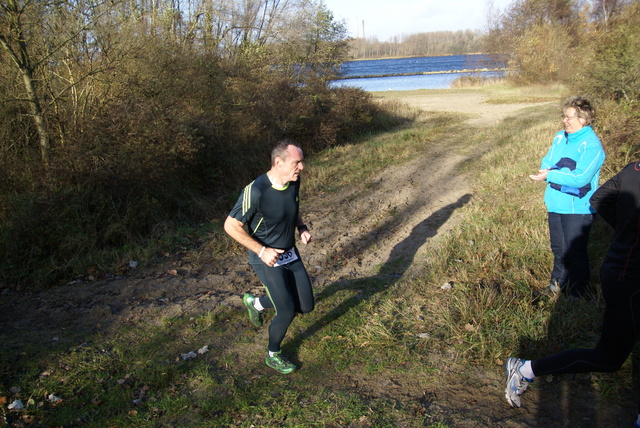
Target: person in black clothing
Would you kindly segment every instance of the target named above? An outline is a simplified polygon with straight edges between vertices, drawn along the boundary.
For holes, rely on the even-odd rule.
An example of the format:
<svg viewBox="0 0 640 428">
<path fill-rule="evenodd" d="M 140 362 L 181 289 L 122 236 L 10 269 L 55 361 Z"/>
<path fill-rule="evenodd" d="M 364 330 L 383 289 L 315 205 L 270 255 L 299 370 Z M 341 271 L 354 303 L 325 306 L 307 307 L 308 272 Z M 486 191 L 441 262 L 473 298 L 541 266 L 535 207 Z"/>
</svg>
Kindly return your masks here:
<svg viewBox="0 0 640 428">
<path fill-rule="evenodd" d="M 601 218 L 614 228 L 614 235 L 609 249 L 603 261 L 600 272 L 602 293 L 605 300 L 605 308 L 600 337 L 594 349 L 571 349 L 534 361 L 511 357 L 506 363 L 507 383 L 505 393 L 507 400 L 512 406 L 520 407 L 520 396 L 536 376 L 548 374 L 596 372 L 613 372 L 619 370 L 630 354 L 640 338 L 640 161 L 628 165 L 599 188 L 590 199 L 591 204 Z M 635 428 L 640 428 L 640 408 L 638 418 L 634 424 Z"/>
<path fill-rule="evenodd" d="M 256 326 L 262 326 L 261 310 L 274 307 L 276 313 L 269 327 L 269 342 L 265 361 L 268 366 L 283 374 L 292 373 L 297 367 L 281 355 L 280 345 L 296 313 L 308 313 L 314 309 L 314 299 L 310 280 L 295 244 L 296 229 L 303 244 L 309 243 L 312 237 L 299 212 L 299 176 L 304 167 L 302 148 L 293 140 L 283 140 L 277 143 L 271 154 L 271 169 L 246 186 L 224 224 L 225 232 L 249 250 L 249 261 L 266 289 L 267 295 L 258 298 L 246 293 L 242 299 L 251 321 Z"/>
</svg>

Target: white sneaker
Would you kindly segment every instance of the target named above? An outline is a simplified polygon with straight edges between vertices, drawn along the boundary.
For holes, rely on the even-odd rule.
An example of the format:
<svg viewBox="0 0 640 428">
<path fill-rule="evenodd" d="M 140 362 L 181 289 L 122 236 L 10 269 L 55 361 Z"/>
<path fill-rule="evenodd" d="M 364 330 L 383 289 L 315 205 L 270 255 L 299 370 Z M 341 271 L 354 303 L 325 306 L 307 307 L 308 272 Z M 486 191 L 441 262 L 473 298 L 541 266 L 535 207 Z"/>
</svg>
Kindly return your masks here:
<svg viewBox="0 0 640 428">
<path fill-rule="evenodd" d="M 525 377 L 520 373 L 520 369 L 526 361 L 518 358 L 511 357 L 507 359 L 506 366 L 507 385 L 505 391 L 505 396 L 509 404 L 514 407 L 521 407 L 521 400 L 520 396 L 525 392 L 529 384 L 534 381 Z"/>
</svg>

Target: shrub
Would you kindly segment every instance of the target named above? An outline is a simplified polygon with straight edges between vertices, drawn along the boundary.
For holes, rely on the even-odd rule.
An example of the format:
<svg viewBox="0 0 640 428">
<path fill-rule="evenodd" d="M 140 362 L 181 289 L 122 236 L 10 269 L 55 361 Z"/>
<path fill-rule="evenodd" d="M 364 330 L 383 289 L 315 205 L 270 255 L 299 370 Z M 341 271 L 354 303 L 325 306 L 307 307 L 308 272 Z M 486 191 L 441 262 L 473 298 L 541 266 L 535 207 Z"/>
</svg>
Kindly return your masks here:
<svg viewBox="0 0 640 428">
<path fill-rule="evenodd" d="M 509 75 L 514 82 L 521 84 L 544 83 L 563 80 L 574 73 L 573 66 L 572 49 L 573 41 L 567 28 L 561 25 L 541 25 L 528 28 L 519 36 L 514 39 L 512 51 L 509 61 L 509 67 L 513 70 Z"/>
<path fill-rule="evenodd" d="M 588 44 L 588 48 L 583 56 L 584 60 L 577 70 L 577 79 L 575 85 L 602 99 L 608 99 L 620 102 L 632 102 L 638 100 L 640 96 L 640 36 L 640 5 L 636 4 L 625 9 L 606 31 L 595 33 Z"/>
<path fill-rule="evenodd" d="M 404 119 L 383 112 L 368 94 L 358 89 L 333 89 L 320 77 L 310 75 L 300 82 L 300 75 L 269 64 L 269 56 L 259 49 L 258 54 L 228 58 L 184 52 L 169 44 L 149 43 L 150 47 L 123 61 L 120 68 L 92 88 L 98 95 L 79 116 L 62 98 L 53 129 L 62 130 L 53 147 L 50 165 L 42 165 L 36 145 L 19 133 L 31 130 L 21 124 L 19 113 L 3 106 L 0 111 L 0 123 L 8 125 L 1 132 L 6 141 L 16 141 L 1 148 L 3 167 L 0 176 L 7 185 L 0 190 L 2 209 L 0 213 L 0 281 L 16 283 L 50 283 L 84 273 L 88 265 L 117 266 L 125 262 L 123 250 L 158 238 L 159 225 L 201 221 L 225 215 L 235 197 L 235 192 L 269 167 L 269 153 L 274 143 L 284 137 L 298 139 L 308 155 L 364 134 L 401 123 Z"/>
<path fill-rule="evenodd" d="M 638 113 L 638 104 L 640 100 L 640 30 L 640 6 L 637 2 L 623 10 L 606 30 L 595 34 L 584 49 L 583 60 L 577 71 L 576 76 L 571 82 L 571 89 L 576 93 L 584 93 L 599 101 L 599 116 L 596 125 L 607 151 L 608 161 L 605 166 L 609 176 L 626 164 L 637 159 L 640 154 L 640 113 Z"/>
</svg>

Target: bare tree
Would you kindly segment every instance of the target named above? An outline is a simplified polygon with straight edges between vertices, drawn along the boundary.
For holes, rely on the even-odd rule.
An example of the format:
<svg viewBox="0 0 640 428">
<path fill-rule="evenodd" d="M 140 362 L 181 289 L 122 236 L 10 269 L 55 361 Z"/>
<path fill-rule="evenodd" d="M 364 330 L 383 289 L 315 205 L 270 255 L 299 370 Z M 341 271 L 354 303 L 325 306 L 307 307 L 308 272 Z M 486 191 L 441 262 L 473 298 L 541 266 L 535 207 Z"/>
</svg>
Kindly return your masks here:
<svg viewBox="0 0 640 428">
<path fill-rule="evenodd" d="M 29 42 L 29 36 L 26 29 L 30 20 L 37 19 L 38 11 L 41 15 L 43 9 L 30 11 L 32 4 L 28 2 L 20 3 L 16 0 L 9 0 L 0 4 L 0 43 L 21 74 L 27 98 L 20 100 L 28 103 L 30 112 L 38 133 L 40 150 L 43 161 L 48 163 L 49 157 L 50 141 L 45 118 L 42 109 L 41 102 L 34 74 L 39 64 L 32 56 L 28 48 Z"/>
<path fill-rule="evenodd" d="M 605 28 L 608 27 L 610 19 L 614 16 L 620 14 L 624 8 L 626 6 L 633 2 L 633 0 L 592 0 L 592 14 L 596 19 L 602 23 Z"/>
<path fill-rule="evenodd" d="M 0 44 L 21 76 L 23 83 L 23 94 L 15 97 L 14 102 L 25 102 L 38 134 L 39 148 L 43 162 L 48 163 L 50 159 L 51 139 L 49 122 L 47 113 L 49 106 L 56 104 L 60 97 L 72 92 L 76 108 L 80 106 L 78 85 L 89 77 L 99 72 L 110 52 L 109 45 L 101 40 L 97 27 L 100 18 L 110 10 L 97 3 L 78 1 L 66 1 L 8 0 L 0 4 Z"/>
<path fill-rule="evenodd" d="M 263 46 L 273 43 L 278 43 L 284 35 L 300 29 L 295 26 L 301 16 L 305 16 L 310 11 L 315 11 L 318 6 L 313 0 L 194 0 L 186 17 L 188 29 L 184 37 L 193 47 L 208 50 L 214 49 L 217 53 L 227 56 L 232 57 L 247 46 Z"/>
</svg>

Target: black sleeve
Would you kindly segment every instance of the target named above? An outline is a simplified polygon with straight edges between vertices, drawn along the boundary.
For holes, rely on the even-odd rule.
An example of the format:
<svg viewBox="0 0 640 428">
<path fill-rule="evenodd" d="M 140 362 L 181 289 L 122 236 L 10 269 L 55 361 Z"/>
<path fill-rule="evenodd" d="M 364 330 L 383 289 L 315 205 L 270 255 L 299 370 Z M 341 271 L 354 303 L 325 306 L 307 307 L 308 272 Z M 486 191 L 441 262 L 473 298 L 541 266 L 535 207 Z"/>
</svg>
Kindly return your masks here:
<svg viewBox="0 0 640 428">
<path fill-rule="evenodd" d="M 618 173 L 598 188 L 590 198 L 590 202 L 595 211 L 610 225 L 615 229 L 616 225 L 616 208 L 620 187 L 619 185 L 620 173 Z"/>
</svg>

